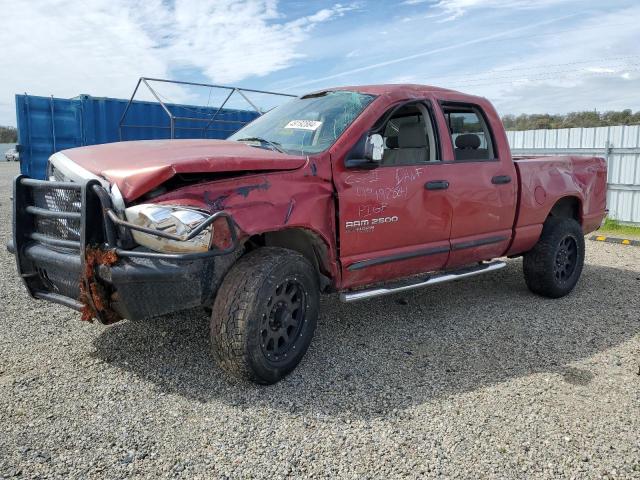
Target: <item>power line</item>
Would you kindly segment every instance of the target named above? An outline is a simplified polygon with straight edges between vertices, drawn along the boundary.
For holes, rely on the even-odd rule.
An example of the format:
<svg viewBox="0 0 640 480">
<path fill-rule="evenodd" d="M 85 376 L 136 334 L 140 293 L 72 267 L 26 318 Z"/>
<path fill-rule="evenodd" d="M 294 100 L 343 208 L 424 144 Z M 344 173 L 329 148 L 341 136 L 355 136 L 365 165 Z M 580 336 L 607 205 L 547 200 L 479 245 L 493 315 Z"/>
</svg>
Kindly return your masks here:
<svg viewBox="0 0 640 480">
<path fill-rule="evenodd" d="M 640 55 L 625 55 L 627 56 L 611 57 L 608 58 L 604 57 L 594 59 L 563 63 L 551 64 L 539 64 L 535 66 L 504 69 L 494 69 L 485 71 L 481 73 L 475 72 L 468 72 L 443 76 L 433 77 L 437 79 L 445 79 L 458 78 L 470 76 L 484 76 L 493 73 L 534 70 L 550 67 L 567 66 L 592 63 L 593 64 L 604 62 L 613 62 L 620 60 L 640 58 Z M 611 65 L 594 65 L 594 67 L 606 67 Z"/>
<path fill-rule="evenodd" d="M 637 22 L 622 22 L 618 23 L 613 23 L 593 25 L 587 25 L 574 28 L 555 31 L 521 35 L 510 36 L 514 31 L 503 34 L 494 34 L 484 38 L 475 39 L 469 40 L 456 45 L 436 47 L 427 51 L 417 53 L 403 57 L 350 69 L 346 71 L 335 73 L 324 77 L 306 81 L 289 87 L 290 88 L 297 89 L 302 86 L 319 82 L 372 69 L 381 68 L 386 66 L 427 56 L 444 51 L 461 48 L 472 45 L 497 41 L 532 38 L 546 36 L 550 36 L 579 31 L 583 31 L 629 25 L 637 25 Z M 515 30 L 523 30 L 537 25 L 546 24 L 572 17 L 578 16 L 578 14 L 574 14 L 545 22 L 538 22 L 527 27 L 523 27 Z"/>
<path fill-rule="evenodd" d="M 297 88 L 306 85 L 325 81 L 331 79 L 347 75 L 388 66 L 444 52 L 458 49 L 487 42 L 498 39 L 508 39 L 511 34 L 521 31 L 530 29 L 534 27 L 539 27 L 570 18 L 578 16 L 578 14 L 572 14 L 552 19 L 536 22 L 528 25 L 494 33 L 484 37 L 478 37 L 470 39 L 454 44 L 444 45 L 420 52 L 391 59 L 381 62 L 350 69 L 345 71 L 306 81 L 293 86 L 290 88 Z"/>
<path fill-rule="evenodd" d="M 527 79 L 531 79 L 550 76 L 551 79 L 555 74 L 573 73 L 578 74 L 582 73 L 587 74 L 613 74 L 620 73 L 620 71 L 591 71 L 584 69 L 573 69 L 569 70 L 556 70 L 541 72 L 533 72 L 529 75 L 519 76 L 510 75 L 500 76 L 489 76 L 485 78 L 469 79 L 461 82 L 466 85 L 470 83 L 484 82 L 498 80 L 521 79 L 519 78 Z M 627 64 L 614 66 L 620 70 L 625 71 L 630 69 L 635 70 L 640 63 L 629 63 Z M 598 66 L 595 68 L 608 68 L 604 66 Z M 454 84 L 460 84 L 460 82 L 453 81 Z"/>
<path fill-rule="evenodd" d="M 533 38 L 543 36 L 551 36 L 585 30 L 591 30 L 616 26 L 638 25 L 638 22 L 622 22 L 620 23 L 615 23 L 603 24 L 587 26 L 582 26 L 570 29 L 560 30 L 555 31 L 551 32 L 545 32 L 526 35 L 517 36 L 509 37 L 510 36 L 501 37 L 501 39 L 514 39 Z"/>
<path fill-rule="evenodd" d="M 553 72 L 549 74 L 542 74 L 537 76 L 527 77 L 507 77 L 510 79 L 499 81 L 484 81 L 479 83 L 475 82 L 467 83 L 452 83 L 452 87 L 456 88 L 463 87 L 473 87 L 491 85 L 497 85 L 514 84 L 520 82 L 546 80 L 560 78 L 575 78 L 587 76 L 608 75 L 618 75 L 621 73 L 640 71 L 640 66 L 630 68 L 625 68 L 625 72 L 575 72 L 574 70 L 566 71 Z"/>
</svg>

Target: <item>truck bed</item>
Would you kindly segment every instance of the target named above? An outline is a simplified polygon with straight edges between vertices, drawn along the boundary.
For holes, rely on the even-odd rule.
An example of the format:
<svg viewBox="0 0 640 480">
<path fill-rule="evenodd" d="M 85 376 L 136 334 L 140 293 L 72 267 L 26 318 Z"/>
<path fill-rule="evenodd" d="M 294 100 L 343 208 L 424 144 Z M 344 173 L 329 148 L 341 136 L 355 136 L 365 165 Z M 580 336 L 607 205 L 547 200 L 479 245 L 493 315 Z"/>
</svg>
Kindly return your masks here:
<svg viewBox="0 0 640 480">
<path fill-rule="evenodd" d="M 598 228 L 606 214 L 606 161 L 599 157 L 571 156 L 523 156 L 514 158 L 518 181 L 519 198 L 514 229 L 514 240 L 509 254 L 521 253 L 532 248 L 540 234 L 549 209 L 561 199 L 567 196 L 575 197 L 578 202 L 578 214 L 585 234 L 592 232 Z"/>
</svg>

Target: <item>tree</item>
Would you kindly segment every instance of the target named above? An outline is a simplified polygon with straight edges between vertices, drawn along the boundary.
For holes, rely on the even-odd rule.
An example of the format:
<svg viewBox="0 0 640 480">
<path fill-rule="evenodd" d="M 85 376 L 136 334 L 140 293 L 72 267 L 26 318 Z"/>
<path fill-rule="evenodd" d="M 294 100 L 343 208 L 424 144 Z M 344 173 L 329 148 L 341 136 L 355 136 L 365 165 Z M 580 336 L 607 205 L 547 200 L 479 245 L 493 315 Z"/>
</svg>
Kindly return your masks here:
<svg viewBox="0 0 640 480">
<path fill-rule="evenodd" d="M 17 129 L 14 127 L 4 126 L 0 126 L 0 143 L 17 143 Z"/>
<path fill-rule="evenodd" d="M 593 111 L 571 112 L 564 115 L 540 114 L 521 114 L 517 116 L 510 114 L 506 115 L 502 118 L 503 124 L 506 130 L 555 129 L 560 128 L 615 126 L 618 125 L 636 125 L 640 124 L 640 111 L 633 113 L 631 109 L 626 109 L 622 111 L 611 111 L 603 112 Z"/>
</svg>

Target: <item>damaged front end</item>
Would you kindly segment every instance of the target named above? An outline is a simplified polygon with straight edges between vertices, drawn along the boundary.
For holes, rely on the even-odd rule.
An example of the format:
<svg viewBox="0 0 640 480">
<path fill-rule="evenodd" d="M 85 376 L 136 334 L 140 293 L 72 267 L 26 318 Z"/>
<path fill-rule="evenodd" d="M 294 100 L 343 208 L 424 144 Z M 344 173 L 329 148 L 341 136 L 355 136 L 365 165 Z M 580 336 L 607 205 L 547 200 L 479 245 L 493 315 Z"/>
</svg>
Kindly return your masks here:
<svg viewBox="0 0 640 480">
<path fill-rule="evenodd" d="M 20 176 L 14 180 L 13 239 L 9 249 L 15 254 L 18 272 L 32 297 L 61 304 L 81 312 L 83 321 L 96 319 L 105 325 L 124 319 L 138 320 L 202 305 L 210 305 L 221 277 L 233 260 L 238 243 L 235 226 L 228 213 L 218 212 L 205 218 L 203 225 L 188 234 L 176 235 L 125 221 L 114 211 L 110 196 L 97 180 L 78 182 L 43 181 Z M 226 232 L 222 240 L 216 235 L 217 247 L 194 253 L 161 253 L 138 245 L 132 241 L 132 231 L 178 243 L 191 239 L 209 225 L 220 225 L 219 232 Z"/>
</svg>

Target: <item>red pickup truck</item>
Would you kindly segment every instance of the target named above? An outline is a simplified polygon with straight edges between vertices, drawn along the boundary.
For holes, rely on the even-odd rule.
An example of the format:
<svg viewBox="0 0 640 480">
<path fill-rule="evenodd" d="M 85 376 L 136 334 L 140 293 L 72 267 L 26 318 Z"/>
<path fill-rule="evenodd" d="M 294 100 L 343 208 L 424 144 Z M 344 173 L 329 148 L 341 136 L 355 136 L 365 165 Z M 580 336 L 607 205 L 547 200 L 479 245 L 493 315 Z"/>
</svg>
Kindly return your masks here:
<svg viewBox="0 0 640 480">
<path fill-rule="evenodd" d="M 111 323 L 122 319 L 139 320 L 200 305 L 211 310 L 212 354 L 226 371 L 262 384 L 276 382 L 296 367 L 311 341 L 317 321 L 320 293 L 339 292 L 342 301 L 353 301 L 494 271 L 506 265 L 496 258 L 523 256 L 524 281 L 535 294 L 556 298 L 571 292 L 581 273 L 585 254 L 584 235 L 598 228 L 606 213 L 606 164 L 602 158 L 568 157 L 512 158 L 500 119 L 488 100 L 440 88 L 416 85 L 383 85 L 336 88 L 304 95 L 261 116 L 225 140 L 166 140 L 126 142 L 78 148 L 56 153 L 50 159 L 48 182 L 17 176 L 14 185 L 14 235 L 10 249 L 15 253 L 18 271 L 31 295 L 80 310 L 83 319 Z"/>
</svg>

